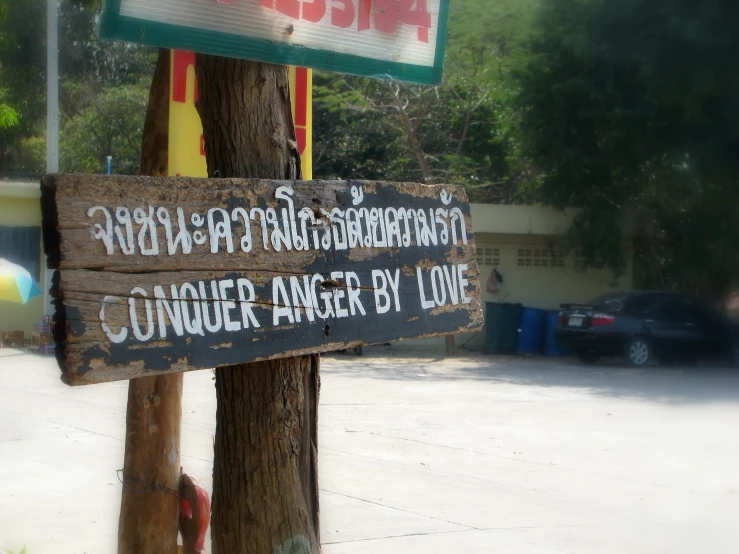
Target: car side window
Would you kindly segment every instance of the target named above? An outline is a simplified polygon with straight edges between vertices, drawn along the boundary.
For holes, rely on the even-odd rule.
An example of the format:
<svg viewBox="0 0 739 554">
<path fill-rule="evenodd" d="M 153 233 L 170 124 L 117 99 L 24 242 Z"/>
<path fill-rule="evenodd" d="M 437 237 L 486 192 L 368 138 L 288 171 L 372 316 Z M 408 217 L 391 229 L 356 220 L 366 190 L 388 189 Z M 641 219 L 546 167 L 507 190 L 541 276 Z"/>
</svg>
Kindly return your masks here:
<svg viewBox="0 0 739 554">
<path fill-rule="evenodd" d="M 679 323 L 683 323 L 690 322 L 691 320 L 687 303 L 678 299 L 666 299 L 661 306 L 661 319 L 668 322 Z"/>
<path fill-rule="evenodd" d="M 697 300 L 691 300 L 691 306 L 695 319 L 699 324 L 709 326 L 714 326 L 720 323 L 720 316 L 713 309 Z"/>
<path fill-rule="evenodd" d="M 686 323 L 696 325 L 706 325 L 710 319 L 708 310 L 699 303 L 689 298 L 675 298 L 673 299 L 667 299 L 662 305 L 662 316 L 665 321 L 680 323 Z"/>
<path fill-rule="evenodd" d="M 658 304 L 658 298 L 654 295 L 641 295 L 629 299 L 625 306 L 625 313 L 630 316 L 639 317 L 647 317 L 655 315 L 655 309 Z"/>
<path fill-rule="evenodd" d="M 685 315 L 684 315 L 686 322 L 694 324 L 703 324 L 706 320 L 706 316 L 704 310 L 702 310 L 700 306 L 690 301 L 684 302 L 684 309 Z"/>
</svg>

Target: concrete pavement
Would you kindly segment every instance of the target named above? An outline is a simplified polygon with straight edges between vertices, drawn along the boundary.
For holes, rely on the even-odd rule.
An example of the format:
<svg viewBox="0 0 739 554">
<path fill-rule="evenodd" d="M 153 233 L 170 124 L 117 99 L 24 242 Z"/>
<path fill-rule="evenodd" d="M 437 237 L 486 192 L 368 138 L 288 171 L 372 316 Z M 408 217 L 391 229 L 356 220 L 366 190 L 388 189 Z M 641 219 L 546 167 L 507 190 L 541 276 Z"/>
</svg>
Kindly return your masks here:
<svg viewBox="0 0 739 554">
<path fill-rule="evenodd" d="M 429 349 L 395 346 L 366 349 L 367 356 L 335 355 L 323 357 L 319 444 L 322 540 L 324 554 L 491 552 L 514 553 L 735 553 L 739 547 L 739 433 L 739 372 L 713 367 L 629 369 L 611 365 L 589 368 L 565 361 L 523 360 L 475 356 L 445 361 L 428 357 Z M 127 383 L 116 383 L 77 388 L 62 386 L 53 360 L 6 349 L 0 353 L 0 547 L 17 551 L 26 544 L 29 554 L 103 554 L 115 552 L 120 486 L 115 471 L 122 466 Z M 210 483 L 215 401 L 210 371 L 186 374 L 183 425 L 183 465 L 188 473 Z"/>
</svg>

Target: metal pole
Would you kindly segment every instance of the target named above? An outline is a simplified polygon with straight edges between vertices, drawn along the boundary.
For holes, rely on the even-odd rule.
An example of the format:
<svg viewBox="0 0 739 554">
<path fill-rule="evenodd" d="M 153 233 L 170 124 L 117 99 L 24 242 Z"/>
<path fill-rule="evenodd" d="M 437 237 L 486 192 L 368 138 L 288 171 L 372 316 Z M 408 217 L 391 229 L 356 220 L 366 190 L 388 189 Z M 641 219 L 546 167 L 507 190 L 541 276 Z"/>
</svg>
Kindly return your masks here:
<svg viewBox="0 0 739 554">
<path fill-rule="evenodd" d="M 59 85 L 58 56 L 58 7 L 57 0 L 47 0 L 47 167 L 47 173 L 55 173 L 59 171 L 59 95 L 58 91 Z M 46 268 L 44 272 L 44 314 L 53 313 L 51 308 L 49 291 L 52 282 L 53 270 Z"/>
<path fill-rule="evenodd" d="M 59 94 L 58 90 L 59 84 L 58 61 L 58 7 L 57 0 L 47 0 L 47 173 L 55 173 L 59 171 Z"/>
<path fill-rule="evenodd" d="M 107 156 L 107 174 L 109 175 L 111 174 L 112 160 L 112 156 Z"/>
</svg>

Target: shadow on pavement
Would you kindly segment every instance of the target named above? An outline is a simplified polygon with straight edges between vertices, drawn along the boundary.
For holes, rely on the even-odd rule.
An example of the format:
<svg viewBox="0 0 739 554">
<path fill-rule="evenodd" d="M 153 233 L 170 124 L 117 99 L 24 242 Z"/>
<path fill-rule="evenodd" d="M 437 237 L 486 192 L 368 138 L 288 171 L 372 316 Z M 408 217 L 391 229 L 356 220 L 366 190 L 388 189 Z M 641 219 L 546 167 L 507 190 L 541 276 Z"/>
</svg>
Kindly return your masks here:
<svg viewBox="0 0 739 554">
<path fill-rule="evenodd" d="M 632 368 L 615 359 L 588 366 L 569 358 L 530 358 L 518 356 L 489 355 L 462 351 L 455 357 L 447 359 L 438 356 L 443 352 L 443 347 L 420 347 L 395 344 L 391 346 L 364 347 L 363 356 L 333 353 L 324 356 L 323 372 L 386 380 L 451 382 L 462 380 L 472 380 L 494 384 L 526 385 L 567 389 L 588 389 L 589 393 L 598 396 L 637 398 L 656 402 L 675 403 L 739 402 L 739 368 L 712 364 L 653 366 L 645 368 Z"/>
</svg>

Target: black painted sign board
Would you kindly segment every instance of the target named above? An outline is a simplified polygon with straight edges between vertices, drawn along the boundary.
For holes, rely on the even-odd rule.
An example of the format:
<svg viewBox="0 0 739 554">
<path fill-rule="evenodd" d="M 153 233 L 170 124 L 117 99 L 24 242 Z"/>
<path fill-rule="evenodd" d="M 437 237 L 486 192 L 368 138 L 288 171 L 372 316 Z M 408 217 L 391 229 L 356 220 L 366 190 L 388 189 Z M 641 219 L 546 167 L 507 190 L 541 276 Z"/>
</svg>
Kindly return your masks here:
<svg viewBox="0 0 739 554">
<path fill-rule="evenodd" d="M 57 355 L 64 382 L 73 386 L 349 348 L 367 344 L 478 330 L 482 325 L 479 279 L 469 207 L 464 190 L 455 186 L 357 181 L 285 181 L 79 175 L 46 175 L 42 181 L 43 235 L 50 268 L 59 269 L 54 285 Z"/>
</svg>

